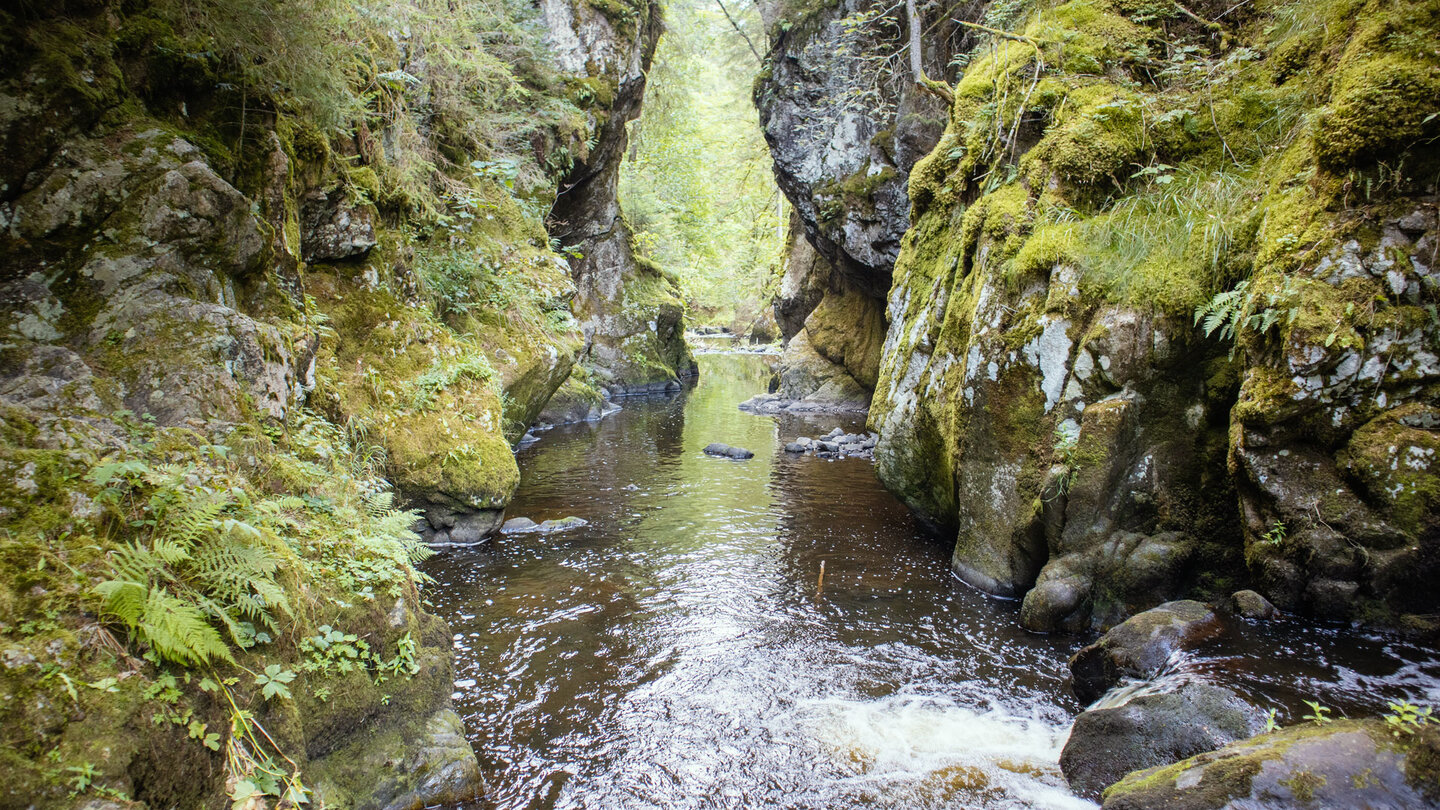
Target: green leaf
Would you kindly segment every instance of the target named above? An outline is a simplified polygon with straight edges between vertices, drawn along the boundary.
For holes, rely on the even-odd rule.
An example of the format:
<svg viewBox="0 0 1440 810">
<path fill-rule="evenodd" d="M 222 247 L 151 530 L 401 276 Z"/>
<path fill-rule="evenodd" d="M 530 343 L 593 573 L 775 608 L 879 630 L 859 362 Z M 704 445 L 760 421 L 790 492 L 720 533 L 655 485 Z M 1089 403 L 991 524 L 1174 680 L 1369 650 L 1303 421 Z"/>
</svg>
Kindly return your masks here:
<svg viewBox="0 0 1440 810">
<path fill-rule="evenodd" d="M 92 682 L 85 684 L 94 689 L 109 693 L 115 693 L 119 691 L 117 686 L 118 682 L 117 678 L 113 677 L 108 677 Z"/>
<path fill-rule="evenodd" d="M 229 796 L 232 801 L 232 810 L 242 810 L 247 802 L 255 798 L 259 798 L 265 795 L 251 779 L 243 779 L 238 781 Z"/>
</svg>

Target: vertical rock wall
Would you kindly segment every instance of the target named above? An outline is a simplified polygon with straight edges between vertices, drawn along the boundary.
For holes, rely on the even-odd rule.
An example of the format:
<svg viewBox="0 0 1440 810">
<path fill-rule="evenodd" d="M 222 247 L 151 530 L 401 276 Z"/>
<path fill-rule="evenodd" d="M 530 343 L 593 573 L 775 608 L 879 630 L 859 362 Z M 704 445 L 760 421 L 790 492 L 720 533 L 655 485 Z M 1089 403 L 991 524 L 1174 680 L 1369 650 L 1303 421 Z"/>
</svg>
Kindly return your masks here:
<svg viewBox="0 0 1440 810">
<path fill-rule="evenodd" d="M 541 5 L 549 36 L 563 69 L 585 89 L 596 135 L 584 154 L 577 154 L 551 213 L 553 234 L 571 251 L 570 265 L 578 290 L 574 309 L 586 339 L 582 360 L 597 382 L 613 395 L 677 388 L 680 379 L 695 375 L 697 367 L 684 341 L 684 307 L 676 279 L 634 254 L 632 233 L 621 212 L 617 197 L 618 172 L 628 141 L 626 125 L 639 114 L 648 70 L 662 29 L 660 4 L 647 0 L 601 6 L 572 0 L 544 0 Z"/>
<path fill-rule="evenodd" d="M 910 223 L 906 183 L 911 166 L 934 146 L 944 126 L 944 105 L 935 96 L 916 90 L 906 68 L 904 14 L 857 0 L 800 10 L 777 3 L 762 8 L 771 36 L 771 51 L 755 89 L 755 100 L 774 162 L 776 180 L 796 211 L 784 284 L 775 305 L 787 346 L 782 366 L 781 396 L 844 407 L 864 407 L 874 387 L 875 363 L 883 336 L 883 303 L 901 239 Z M 942 76 L 963 36 L 939 9 L 930 9 L 923 20 L 929 29 L 924 62 L 931 75 Z"/>
</svg>

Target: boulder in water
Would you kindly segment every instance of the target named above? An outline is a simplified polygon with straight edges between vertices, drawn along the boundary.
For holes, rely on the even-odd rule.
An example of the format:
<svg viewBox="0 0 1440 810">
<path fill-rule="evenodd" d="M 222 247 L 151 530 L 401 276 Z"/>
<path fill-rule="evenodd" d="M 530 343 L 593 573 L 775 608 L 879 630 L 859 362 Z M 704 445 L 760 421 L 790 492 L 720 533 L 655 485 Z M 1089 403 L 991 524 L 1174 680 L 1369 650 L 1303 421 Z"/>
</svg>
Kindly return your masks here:
<svg viewBox="0 0 1440 810">
<path fill-rule="evenodd" d="M 1396 737 L 1381 720 L 1340 720 L 1324 724 L 1307 723 L 1264 734 L 1167 766 L 1132 773 L 1105 791 L 1104 810 L 1217 810 L 1236 807 L 1301 808 L 1440 808 L 1440 727 L 1430 725 Z"/>
<path fill-rule="evenodd" d="M 1275 606 L 1262 595 L 1253 590 L 1241 590 L 1231 595 L 1231 607 L 1236 614 L 1245 618 L 1266 620 L 1274 618 L 1277 614 Z"/>
<path fill-rule="evenodd" d="M 544 521 L 537 527 L 536 531 L 543 533 L 552 533 L 572 530 L 578 528 L 588 525 L 588 521 L 584 519 L 574 516 L 568 516 L 564 518 Z"/>
<path fill-rule="evenodd" d="M 570 530 L 588 525 L 588 521 L 573 515 L 565 518 L 548 520 L 538 524 L 529 518 L 514 518 L 505 522 L 500 531 L 504 534 L 542 533 L 546 534 Z"/>
<path fill-rule="evenodd" d="M 728 445 L 721 443 L 713 443 L 706 446 L 703 451 L 707 455 L 730 458 L 740 460 L 753 458 L 754 452 L 745 449 Z"/>
<path fill-rule="evenodd" d="M 518 517 L 505 521 L 500 530 L 500 534 L 516 534 L 536 531 L 539 527 L 538 523 L 528 518 Z"/>
<path fill-rule="evenodd" d="M 1073 791 L 1084 798 L 1097 799 L 1103 790 L 1132 771 L 1169 764 L 1249 737 L 1263 729 L 1263 714 L 1229 689 L 1199 682 L 1187 682 L 1174 692 L 1141 695 L 1120 706 L 1088 710 L 1077 718 L 1060 758 L 1060 765 Z"/>
<path fill-rule="evenodd" d="M 1221 628 L 1215 613 L 1203 604 L 1192 600 L 1180 600 L 1166 603 L 1136 615 L 1110 630 L 1096 642 L 1081 649 L 1070 659 L 1069 665 L 1073 678 L 1072 689 L 1081 702 L 1092 703 L 1124 678 L 1147 679 L 1159 673 L 1176 651 L 1197 645 L 1219 633 Z"/>
</svg>

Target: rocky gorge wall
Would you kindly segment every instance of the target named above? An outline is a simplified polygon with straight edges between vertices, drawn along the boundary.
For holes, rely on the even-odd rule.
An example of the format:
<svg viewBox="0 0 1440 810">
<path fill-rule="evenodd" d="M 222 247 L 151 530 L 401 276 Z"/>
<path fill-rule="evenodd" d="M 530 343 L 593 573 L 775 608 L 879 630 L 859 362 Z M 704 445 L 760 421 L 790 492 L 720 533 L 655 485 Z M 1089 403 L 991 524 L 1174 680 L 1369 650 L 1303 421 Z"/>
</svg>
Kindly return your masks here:
<svg viewBox="0 0 1440 810">
<path fill-rule="evenodd" d="M 1437 531 L 1437 322 L 1436 111 L 1440 58 L 1429 46 L 1440 31 L 1440 7 L 1433 3 L 1264 3 L 1241 9 L 1201 2 L 1173 8 L 1118 0 L 1077 0 L 1061 4 L 1032 4 L 975 50 L 956 86 L 947 129 L 936 147 L 909 172 L 910 226 L 896 260 L 871 423 L 881 436 L 875 457 L 880 477 L 917 512 L 956 537 L 953 566 L 965 581 L 997 595 L 1023 599 L 1022 622 L 1032 630 L 1077 630 L 1105 625 L 1181 593 L 1221 594 L 1250 583 L 1288 612 L 1434 631 Z"/>
<path fill-rule="evenodd" d="M 772 45 L 753 92 L 779 186 L 794 208 L 783 281 L 774 306 L 785 347 L 779 393 L 785 398 L 849 409 L 866 408 L 876 383 L 885 298 L 901 238 L 909 226 L 907 183 L 909 169 L 934 146 L 944 127 L 944 104 L 932 94 L 917 89 L 904 73 L 906 22 L 894 9 L 882 16 L 863 1 L 809 6 L 770 3 L 760 6 Z M 968 40 L 941 8 L 927 8 L 924 64 L 930 75 L 945 76 L 951 56 Z"/>
<path fill-rule="evenodd" d="M 483 789 L 475 756 L 450 705 L 452 646 L 445 625 L 422 611 L 414 564 L 426 554 L 412 527 L 434 544 L 477 542 L 497 526 L 519 480 L 511 446 L 562 385 L 595 396 L 569 377 L 579 357 L 599 358 L 612 370 L 668 361 L 663 376 L 615 376 L 631 381 L 672 380 L 684 366 L 681 308 L 663 279 L 635 268 L 614 274 L 622 220 L 569 253 L 557 252 L 543 219 L 561 185 L 587 200 L 583 215 L 615 209 L 613 171 L 659 29 L 655 5 L 546 7 L 532 14 L 555 42 L 549 51 L 498 19 L 473 29 L 424 3 L 394 3 L 362 19 L 326 3 L 175 4 L 82 2 L 1 12 L 0 162 L 0 516 L 6 525 L 0 630 L 5 807 L 254 807 L 308 793 L 329 807 L 407 808 L 470 799 Z M 491 27 L 512 62 L 503 69 L 465 57 L 464 35 Z M 624 319 L 602 315 L 618 298 L 633 302 Z M 525 99 L 521 117 L 504 104 Z"/>
<path fill-rule="evenodd" d="M 594 106 L 591 114 L 596 146 L 577 158 L 565 178 L 551 213 L 554 234 L 571 252 L 571 263 L 578 290 L 574 308 L 585 338 L 582 361 L 589 380 L 577 382 L 615 396 L 661 390 L 678 390 L 680 379 L 693 377 L 698 370 L 684 339 L 684 307 L 677 280 L 635 253 L 631 229 L 620 209 L 617 194 L 620 165 L 628 143 L 627 124 L 639 114 L 645 91 L 646 76 L 663 26 L 658 2 L 638 3 L 618 11 L 559 0 L 547 0 L 540 5 L 562 69 L 572 75 L 587 77 L 585 86 Z"/>
</svg>

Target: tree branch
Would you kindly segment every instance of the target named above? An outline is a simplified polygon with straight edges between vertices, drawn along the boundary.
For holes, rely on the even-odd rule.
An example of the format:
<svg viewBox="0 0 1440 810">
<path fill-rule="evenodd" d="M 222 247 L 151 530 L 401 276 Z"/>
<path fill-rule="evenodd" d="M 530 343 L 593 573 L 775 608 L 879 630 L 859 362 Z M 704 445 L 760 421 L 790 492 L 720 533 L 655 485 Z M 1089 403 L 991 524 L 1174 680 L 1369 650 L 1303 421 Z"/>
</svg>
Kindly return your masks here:
<svg viewBox="0 0 1440 810">
<path fill-rule="evenodd" d="M 749 36 L 744 32 L 725 6 L 722 0 L 716 0 L 717 4 L 732 27 L 744 40 L 752 53 L 759 63 L 763 65 L 764 59 L 753 43 Z"/>
</svg>

